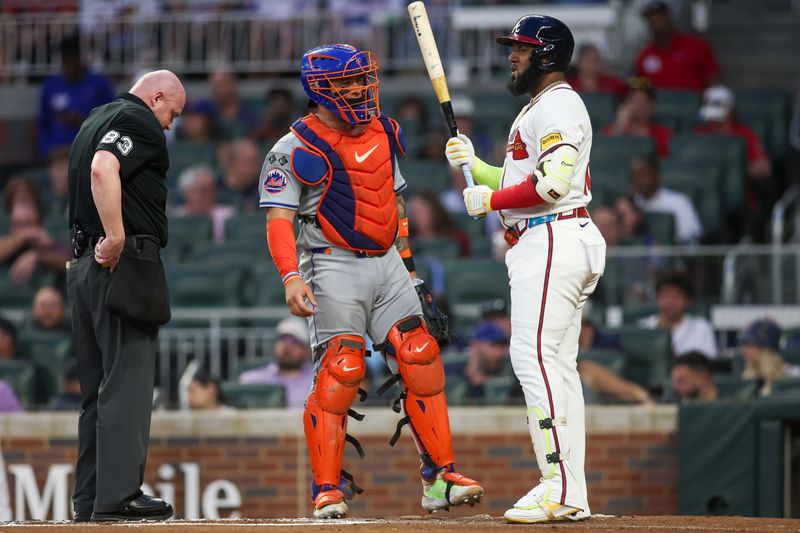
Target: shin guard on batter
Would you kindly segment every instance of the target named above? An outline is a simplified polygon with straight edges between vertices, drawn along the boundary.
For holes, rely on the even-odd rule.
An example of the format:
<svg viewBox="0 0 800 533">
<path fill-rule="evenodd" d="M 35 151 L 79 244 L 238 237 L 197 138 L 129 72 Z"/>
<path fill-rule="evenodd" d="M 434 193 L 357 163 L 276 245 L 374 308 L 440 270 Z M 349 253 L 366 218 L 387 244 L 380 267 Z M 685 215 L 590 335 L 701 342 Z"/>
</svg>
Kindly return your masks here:
<svg viewBox="0 0 800 533">
<path fill-rule="evenodd" d="M 555 475 L 560 462 L 569 459 L 569 443 L 566 433 L 566 418 L 547 418 L 543 410 L 535 407 L 528 408 L 528 427 L 531 437 L 538 465 L 542 473 L 543 480 L 551 480 Z"/>
<path fill-rule="evenodd" d="M 348 411 L 358 392 L 359 385 L 365 374 L 365 344 L 362 337 L 354 335 L 339 335 L 326 342 L 325 351 L 320 361 L 315 382 L 306 402 L 304 414 L 304 429 L 312 467 L 315 492 L 336 489 L 340 486 L 343 451 L 345 445 Z"/>
<path fill-rule="evenodd" d="M 398 371 L 404 384 L 406 397 L 403 403 L 416 443 L 421 454 L 428 456 L 439 470 L 454 463 L 449 420 L 445 395 L 445 376 L 437 342 L 430 334 L 420 317 L 414 316 L 403 319 L 395 324 L 388 335 L 386 346 L 387 356 L 396 359 Z M 432 473 L 423 472 L 423 477 L 436 475 L 435 469 Z"/>
</svg>

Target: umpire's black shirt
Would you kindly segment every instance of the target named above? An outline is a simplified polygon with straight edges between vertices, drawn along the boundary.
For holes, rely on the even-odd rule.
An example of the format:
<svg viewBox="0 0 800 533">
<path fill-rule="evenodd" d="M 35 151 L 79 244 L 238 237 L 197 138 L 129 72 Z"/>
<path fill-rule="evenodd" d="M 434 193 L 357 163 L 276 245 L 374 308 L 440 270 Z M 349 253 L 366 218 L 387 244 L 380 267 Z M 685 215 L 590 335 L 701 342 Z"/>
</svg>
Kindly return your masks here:
<svg viewBox="0 0 800 533">
<path fill-rule="evenodd" d="M 158 238 L 162 247 L 166 246 L 168 236 L 166 212 L 167 189 L 165 183 L 166 172 L 170 166 L 164 131 L 154 114 L 140 98 L 129 93 L 121 93 L 114 101 L 94 109 L 84 122 L 71 147 L 69 159 L 69 222 L 71 227 L 77 225 L 88 235 L 101 235 L 104 231 L 91 191 L 91 164 L 95 151 L 105 150 L 115 155 L 119 162 L 122 193 L 122 219 L 126 235 L 151 235 Z"/>
</svg>

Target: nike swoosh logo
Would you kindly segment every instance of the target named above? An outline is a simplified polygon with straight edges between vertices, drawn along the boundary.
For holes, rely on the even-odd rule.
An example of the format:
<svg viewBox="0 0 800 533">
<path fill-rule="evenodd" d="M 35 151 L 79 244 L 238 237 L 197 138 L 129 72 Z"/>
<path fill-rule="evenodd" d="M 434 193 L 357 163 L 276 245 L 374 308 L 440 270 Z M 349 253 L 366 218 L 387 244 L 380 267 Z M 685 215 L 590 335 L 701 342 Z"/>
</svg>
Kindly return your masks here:
<svg viewBox="0 0 800 533">
<path fill-rule="evenodd" d="M 579 226 L 582 227 L 582 228 L 587 226 L 589 222 L 586 222 L 582 224 L 580 223 L 579 222 Z"/>
<path fill-rule="evenodd" d="M 367 152 L 363 155 L 360 155 L 356 150 L 355 154 L 355 158 L 358 163 L 361 163 L 367 159 L 371 154 L 379 145 L 377 144 L 374 146 Z"/>
<path fill-rule="evenodd" d="M 358 369 L 360 367 L 349 367 L 345 366 L 341 368 L 344 370 L 342 371 L 350 371 Z"/>
<path fill-rule="evenodd" d="M 427 341 L 426 343 L 419 347 L 415 348 L 415 352 L 419 353 L 427 347 L 430 343 L 430 341 Z"/>
</svg>

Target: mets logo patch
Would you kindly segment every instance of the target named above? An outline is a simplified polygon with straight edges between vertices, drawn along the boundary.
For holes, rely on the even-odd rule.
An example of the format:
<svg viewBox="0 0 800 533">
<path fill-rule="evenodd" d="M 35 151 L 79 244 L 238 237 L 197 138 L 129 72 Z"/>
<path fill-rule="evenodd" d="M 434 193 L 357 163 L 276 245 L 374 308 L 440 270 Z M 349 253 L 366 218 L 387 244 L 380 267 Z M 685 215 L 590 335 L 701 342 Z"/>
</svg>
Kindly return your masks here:
<svg viewBox="0 0 800 533">
<path fill-rule="evenodd" d="M 265 191 L 269 193 L 279 193 L 285 189 L 287 184 L 287 176 L 280 168 L 271 168 L 265 175 L 263 186 Z"/>
<path fill-rule="evenodd" d="M 529 155 L 527 151 L 527 146 L 522 140 L 518 129 L 517 131 L 516 129 L 513 139 L 509 144 L 507 148 L 507 153 L 512 151 L 512 156 L 513 160 L 522 160 L 527 159 Z"/>
</svg>

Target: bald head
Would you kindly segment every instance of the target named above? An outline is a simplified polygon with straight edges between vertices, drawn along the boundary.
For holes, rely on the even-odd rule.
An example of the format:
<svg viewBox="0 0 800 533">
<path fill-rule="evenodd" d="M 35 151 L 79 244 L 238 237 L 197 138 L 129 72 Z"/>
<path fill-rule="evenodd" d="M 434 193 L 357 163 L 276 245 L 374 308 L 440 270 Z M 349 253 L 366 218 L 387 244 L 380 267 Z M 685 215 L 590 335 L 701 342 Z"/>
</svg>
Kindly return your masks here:
<svg viewBox="0 0 800 533">
<path fill-rule="evenodd" d="M 129 92 L 143 100 L 146 105 L 150 108 L 164 129 L 169 130 L 175 117 L 181 114 L 184 106 L 186 97 L 184 88 L 178 77 L 169 70 L 158 70 L 143 74 L 134 84 Z"/>
</svg>

